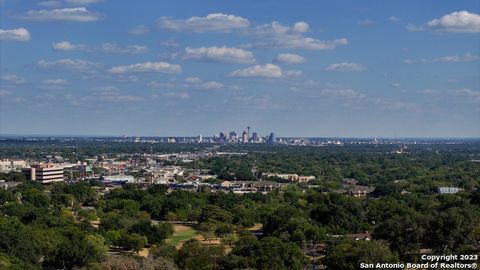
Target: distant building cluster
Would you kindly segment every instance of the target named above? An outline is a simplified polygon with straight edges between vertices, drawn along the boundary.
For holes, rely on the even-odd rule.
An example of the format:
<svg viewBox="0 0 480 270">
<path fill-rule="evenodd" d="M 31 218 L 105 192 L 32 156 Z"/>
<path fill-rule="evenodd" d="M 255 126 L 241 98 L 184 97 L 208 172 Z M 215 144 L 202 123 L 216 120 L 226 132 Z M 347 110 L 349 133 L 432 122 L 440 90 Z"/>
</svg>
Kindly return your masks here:
<svg viewBox="0 0 480 270">
<path fill-rule="evenodd" d="M 275 135 L 273 132 L 268 135 L 264 137 L 259 136 L 257 132 L 250 133 L 250 127 L 247 127 L 247 130 L 244 130 L 239 136 L 236 131 L 229 131 L 228 135 L 224 132 L 220 132 L 217 137 L 216 133 L 211 137 L 205 138 L 201 135 L 198 136 L 196 142 L 199 143 L 207 143 L 205 142 L 212 143 L 265 143 L 272 144 L 276 143 Z"/>
<path fill-rule="evenodd" d="M 276 177 L 281 179 L 286 180 L 290 182 L 296 182 L 303 183 L 308 182 L 315 179 L 315 176 L 303 176 L 296 174 L 290 174 L 270 173 L 264 173 L 263 176 L 268 177 Z"/>
</svg>

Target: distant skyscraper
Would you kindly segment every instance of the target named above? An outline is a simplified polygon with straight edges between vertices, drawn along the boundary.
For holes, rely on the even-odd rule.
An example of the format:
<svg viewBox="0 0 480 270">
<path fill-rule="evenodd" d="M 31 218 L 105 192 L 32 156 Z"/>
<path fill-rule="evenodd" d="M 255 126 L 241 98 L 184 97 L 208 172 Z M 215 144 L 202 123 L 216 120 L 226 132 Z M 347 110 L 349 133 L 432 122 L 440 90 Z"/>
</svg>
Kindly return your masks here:
<svg viewBox="0 0 480 270">
<path fill-rule="evenodd" d="M 237 133 L 235 131 L 231 131 L 229 134 L 229 140 L 236 141 L 237 139 Z"/>
<path fill-rule="evenodd" d="M 258 140 L 258 133 L 257 132 L 253 132 L 252 135 L 252 140 L 253 142 L 257 142 Z"/>
<path fill-rule="evenodd" d="M 242 134 L 242 143 L 247 143 L 248 141 L 248 135 L 246 131 L 245 130 Z"/>
<path fill-rule="evenodd" d="M 219 142 L 223 143 L 226 142 L 227 139 L 225 134 L 224 132 L 220 132 L 219 137 Z"/>
<path fill-rule="evenodd" d="M 268 136 L 268 138 L 267 143 L 272 144 L 276 143 L 275 142 L 275 136 L 273 132 Z"/>
<path fill-rule="evenodd" d="M 201 134 L 198 136 L 197 142 L 200 143 L 204 142 L 203 141 L 203 138 Z"/>
</svg>

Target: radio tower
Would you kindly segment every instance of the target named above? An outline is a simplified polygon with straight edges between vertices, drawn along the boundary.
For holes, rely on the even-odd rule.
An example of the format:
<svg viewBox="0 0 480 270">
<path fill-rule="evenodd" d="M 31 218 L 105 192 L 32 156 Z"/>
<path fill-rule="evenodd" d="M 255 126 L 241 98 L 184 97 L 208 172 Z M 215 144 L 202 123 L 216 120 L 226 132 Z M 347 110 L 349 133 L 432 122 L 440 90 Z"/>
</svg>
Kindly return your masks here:
<svg viewBox="0 0 480 270">
<path fill-rule="evenodd" d="M 247 126 L 247 141 L 251 140 L 250 139 L 250 126 Z"/>
</svg>

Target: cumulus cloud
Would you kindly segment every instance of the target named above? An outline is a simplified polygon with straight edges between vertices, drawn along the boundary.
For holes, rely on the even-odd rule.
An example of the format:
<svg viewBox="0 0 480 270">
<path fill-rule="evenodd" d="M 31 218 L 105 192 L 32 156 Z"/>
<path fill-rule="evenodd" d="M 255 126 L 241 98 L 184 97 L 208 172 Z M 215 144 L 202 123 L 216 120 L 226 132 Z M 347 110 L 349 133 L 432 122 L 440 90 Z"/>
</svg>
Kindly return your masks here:
<svg viewBox="0 0 480 270">
<path fill-rule="evenodd" d="M 301 21 L 296 23 L 295 23 L 293 27 L 293 32 L 300 33 L 304 33 L 308 31 L 309 30 L 309 26 L 308 23 Z"/>
<path fill-rule="evenodd" d="M 285 73 L 286 76 L 291 77 L 301 77 L 303 75 L 303 71 L 297 70 L 287 70 Z"/>
<path fill-rule="evenodd" d="M 41 60 L 37 62 L 37 66 L 42 69 L 52 69 L 67 70 L 81 72 L 90 73 L 94 73 L 99 69 L 101 65 L 97 63 L 92 62 L 78 59 L 62 59 L 55 61 L 51 61 Z"/>
<path fill-rule="evenodd" d="M 276 59 L 278 62 L 292 64 L 296 64 L 303 63 L 306 61 L 304 57 L 301 56 L 296 54 L 286 53 L 282 53 L 281 55 L 280 53 Z"/>
<path fill-rule="evenodd" d="M 236 77 L 256 77 L 273 78 L 277 78 L 282 77 L 282 70 L 279 66 L 272 64 L 268 64 L 264 65 L 257 65 L 243 69 L 236 70 L 231 73 L 230 75 Z"/>
<path fill-rule="evenodd" d="M 210 47 L 191 48 L 187 47 L 185 50 L 185 58 L 190 59 L 202 61 L 207 61 L 229 63 L 255 63 L 255 58 L 252 52 L 243 49 L 230 47 L 218 47 L 214 46 Z"/>
<path fill-rule="evenodd" d="M 338 98 L 357 99 L 361 99 L 366 98 L 366 95 L 352 89 L 321 89 L 320 92 L 321 95 L 331 97 Z"/>
<path fill-rule="evenodd" d="M 465 62 L 470 62 L 479 61 L 480 59 L 480 55 L 476 54 L 467 53 L 463 55 L 457 55 L 443 56 L 430 59 L 423 58 L 418 60 L 406 59 L 403 61 L 405 64 L 426 63 L 437 62 L 444 63 Z"/>
<path fill-rule="evenodd" d="M 140 101 L 144 99 L 144 97 L 125 94 L 121 93 L 116 87 L 110 86 L 100 88 L 100 91 L 80 98 L 80 102 L 110 102 L 114 103 L 127 102 L 135 102 Z"/>
<path fill-rule="evenodd" d="M 480 91 L 478 90 L 473 90 L 466 88 L 462 89 L 459 89 L 450 91 L 453 95 L 469 97 L 475 98 L 480 100 Z"/>
<path fill-rule="evenodd" d="M 356 63 L 350 62 L 344 62 L 342 63 L 338 63 L 332 64 L 325 68 L 326 71 L 338 71 L 345 72 L 362 71 L 366 69 L 361 65 Z"/>
<path fill-rule="evenodd" d="M 400 18 L 399 18 L 395 16 L 391 16 L 387 19 L 390 19 L 388 20 L 392 22 L 396 22 L 400 21 Z"/>
<path fill-rule="evenodd" d="M 56 86 L 63 86 L 68 84 L 68 81 L 64 79 L 49 79 L 44 81 L 44 84 Z"/>
<path fill-rule="evenodd" d="M 104 43 L 99 47 L 95 47 L 89 46 L 82 44 L 73 44 L 68 41 L 61 41 L 63 42 L 53 43 L 53 47 L 55 50 L 66 51 L 79 51 L 94 52 L 113 53 L 117 53 L 136 54 L 145 53 L 149 50 L 147 47 L 139 45 L 134 45 L 122 46 L 118 44 L 114 43 Z"/>
<path fill-rule="evenodd" d="M 86 50 L 87 48 L 87 46 L 82 44 L 72 44 L 71 42 L 67 41 L 60 41 L 62 42 L 53 43 L 53 49 L 56 50 L 67 51 L 82 50 Z"/>
<path fill-rule="evenodd" d="M 467 11 L 457 11 L 432 20 L 420 27 L 412 25 L 407 26 L 408 30 L 415 31 L 429 30 L 445 32 L 464 33 L 480 33 L 480 15 L 475 13 L 471 13 Z"/>
<path fill-rule="evenodd" d="M 169 92 L 161 95 L 161 97 L 169 98 L 182 99 L 189 99 L 190 97 L 190 95 L 186 92 Z"/>
<path fill-rule="evenodd" d="M 416 93 L 419 94 L 426 95 L 430 95 L 436 93 L 436 91 L 432 89 L 419 89 L 421 90 L 417 90 Z"/>
<path fill-rule="evenodd" d="M 176 64 L 172 64 L 167 62 L 146 62 L 144 63 L 139 63 L 130 65 L 118 66 L 111 68 L 109 72 L 114 74 L 135 73 L 139 73 L 152 72 L 172 74 L 183 72 L 180 66 Z"/>
<path fill-rule="evenodd" d="M 185 20 L 175 20 L 168 18 L 164 17 L 159 19 L 159 26 L 164 29 L 179 31 L 206 32 L 210 31 L 223 32 L 228 32 L 233 30 L 244 29 L 250 26 L 250 21 L 246 19 L 239 16 L 231 15 L 220 13 L 212 13 L 204 17 L 200 17 L 196 16 Z"/>
<path fill-rule="evenodd" d="M 54 21 L 84 22 L 90 22 L 97 21 L 101 18 L 100 14 L 93 12 L 84 7 L 77 7 L 73 8 L 66 8 L 47 10 L 30 10 L 19 18 L 31 21 L 49 22 Z"/>
<path fill-rule="evenodd" d="M 292 27 L 276 22 L 255 27 L 251 32 L 258 40 L 248 46 L 264 48 L 299 48 L 311 50 L 330 50 L 342 45 L 348 45 L 348 40 L 344 38 L 337 39 L 329 41 L 320 40 L 315 38 L 303 36 L 305 34 L 301 30 L 307 31 L 309 27 L 299 27 L 299 25 L 303 25 L 304 22 L 297 23 Z"/>
<path fill-rule="evenodd" d="M 12 74 L 8 74 L 1 77 L 1 81 L 5 84 L 10 84 L 8 85 L 15 84 L 21 84 L 25 82 L 26 81 L 22 78 L 16 75 Z"/>
<path fill-rule="evenodd" d="M 141 25 L 139 25 L 129 30 L 128 33 L 134 35 L 143 35 L 149 33 L 150 31 L 149 27 Z"/>
<path fill-rule="evenodd" d="M 189 77 L 184 80 L 186 81 L 184 82 L 193 84 L 200 83 L 202 80 L 200 78 L 196 77 Z"/>
<path fill-rule="evenodd" d="M 24 28 L 18 28 L 14 29 L 0 29 L 0 40 L 23 41 L 29 41 L 31 37 L 30 38 L 30 34 L 28 30 Z"/>
<path fill-rule="evenodd" d="M 467 62 L 478 61 L 480 60 L 480 56 L 479 55 L 475 55 L 470 53 L 466 53 L 465 55 L 461 55 L 445 56 L 432 59 L 433 62 Z"/>
<path fill-rule="evenodd" d="M 135 45 L 121 46 L 115 43 L 105 43 L 101 45 L 100 51 L 106 53 L 122 53 L 135 54 L 139 54 L 148 52 L 148 48 L 144 46 L 139 45 Z"/>
<path fill-rule="evenodd" d="M 201 89 L 210 90 L 223 88 L 224 86 L 223 84 L 215 81 L 207 81 L 209 82 L 202 83 L 198 85 L 198 88 Z"/>
</svg>

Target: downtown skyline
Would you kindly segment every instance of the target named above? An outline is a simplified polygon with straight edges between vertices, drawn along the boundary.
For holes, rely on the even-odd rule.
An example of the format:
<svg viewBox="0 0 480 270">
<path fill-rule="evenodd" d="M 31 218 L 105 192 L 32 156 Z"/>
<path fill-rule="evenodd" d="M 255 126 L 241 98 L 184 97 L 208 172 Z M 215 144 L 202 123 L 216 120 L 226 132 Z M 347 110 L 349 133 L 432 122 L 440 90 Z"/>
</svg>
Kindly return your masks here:
<svg viewBox="0 0 480 270">
<path fill-rule="evenodd" d="M 76 0 L 30 1 L 2 0 L 0 26 L 0 134 L 122 135 L 135 136 L 191 136 L 252 126 L 262 135 L 273 131 L 281 136 L 306 137 L 480 137 L 480 4 L 475 1 L 390 1 L 387 6 L 380 1 L 305 1 L 300 4 L 293 1 L 241 1 L 166 1 L 116 2 L 109 0 Z"/>
</svg>

